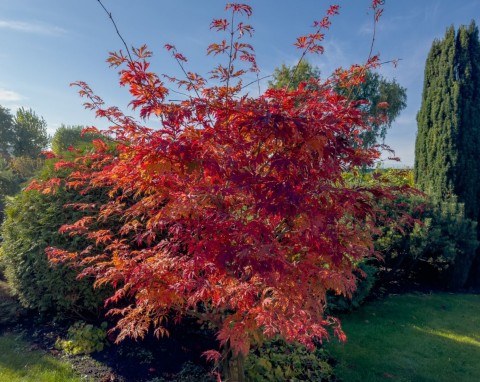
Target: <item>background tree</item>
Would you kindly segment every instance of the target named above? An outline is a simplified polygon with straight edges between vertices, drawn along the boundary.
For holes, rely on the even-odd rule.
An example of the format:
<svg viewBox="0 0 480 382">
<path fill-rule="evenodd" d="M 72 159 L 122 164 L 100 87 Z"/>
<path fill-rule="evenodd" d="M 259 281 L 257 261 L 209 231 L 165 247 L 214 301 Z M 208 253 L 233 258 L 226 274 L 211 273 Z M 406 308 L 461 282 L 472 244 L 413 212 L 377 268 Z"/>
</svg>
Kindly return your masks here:
<svg viewBox="0 0 480 382">
<path fill-rule="evenodd" d="M 379 74 L 370 70 L 366 70 L 363 80 L 357 85 L 348 87 L 348 89 L 337 87 L 336 91 L 340 94 L 354 101 L 367 100 L 368 104 L 359 104 L 358 107 L 365 112 L 365 118 L 370 127 L 369 131 L 363 131 L 362 138 L 364 147 L 370 147 L 376 143 L 384 140 L 388 129 L 406 106 L 406 89 L 399 85 L 394 78 L 391 82 Z M 304 59 L 296 66 L 290 67 L 284 64 L 280 68 L 276 68 L 274 72 L 272 81 L 269 81 L 269 87 L 277 89 L 288 87 L 289 90 L 298 88 L 299 84 L 313 78 L 320 79 L 320 70 L 312 65 Z M 306 85 L 311 89 L 316 86 L 313 84 Z"/>
<path fill-rule="evenodd" d="M 31 110 L 19 109 L 13 117 L 8 109 L 0 106 L 0 159 L 2 160 L 0 164 L 0 221 L 3 221 L 3 215 L 4 201 L 5 197 L 13 195 L 20 190 L 22 184 L 33 177 L 33 175 L 43 166 L 44 160 L 39 157 L 40 151 L 46 148 L 48 141 L 48 137 L 46 131 L 46 124 L 43 118 L 39 117 Z"/>
<path fill-rule="evenodd" d="M 0 157 L 0 222 L 3 221 L 4 212 L 5 204 L 5 197 L 9 195 L 13 195 L 20 190 L 18 179 L 10 166 L 5 158 Z"/>
<path fill-rule="evenodd" d="M 104 137 L 99 134 L 88 133 L 90 132 L 83 133 L 85 126 L 76 125 L 72 126 L 63 124 L 56 130 L 51 142 L 51 149 L 55 154 L 59 154 L 66 151 L 72 147 L 80 150 L 88 146 L 91 146 L 93 139 Z"/>
<path fill-rule="evenodd" d="M 47 125 L 44 119 L 36 114 L 32 109 L 19 108 L 16 112 L 13 123 L 14 124 L 13 129 L 14 134 L 12 147 L 13 147 L 13 156 L 26 156 L 32 158 L 37 158 L 41 151 L 45 150 L 49 142 L 49 139 L 46 128 Z"/>
<path fill-rule="evenodd" d="M 362 135 L 363 144 L 368 147 L 372 146 L 376 143 L 383 143 L 388 129 L 391 128 L 393 122 L 407 105 L 406 89 L 397 83 L 395 79 L 390 81 L 376 72 L 367 69 L 364 80 L 361 83 L 349 90 L 347 95 L 344 89 L 339 89 L 340 93 L 345 95 L 356 101 L 365 100 L 369 103 L 361 106 L 365 112 L 370 129 Z"/>
<path fill-rule="evenodd" d="M 288 90 L 292 90 L 297 89 L 301 82 L 306 82 L 311 78 L 320 79 L 320 70 L 310 64 L 307 60 L 303 59 L 298 65 L 291 67 L 284 64 L 279 68 L 275 68 L 273 75 L 273 79 L 268 82 L 269 88 L 280 89 L 288 87 Z"/>
<path fill-rule="evenodd" d="M 13 125 L 13 118 L 11 114 L 9 109 L 0 106 L 0 155 L 7 159 L 12 153 L 11 150 L 13 150 L 11 146 L 14 138 Z"/>
<path fill-rule="evenodd" d="M 456 33 L 453 26 L 448 28 L 443 39 L 434 41 L 426 61 L 424 85 L 421 108 L 417 116 L 418 128 L 415 150 L 415 181 L 419 188 L 439 201 L 446 201 L 453 197 L 464 204 L 465 216 L 478 222 L 480 216 L 480 103 L 480 45 L 478 29 L 473 21 L 469 26 L 461 26 Z M 472 282 L 479 283 L 480 263 L 478 253 L 470 275 Z M 471 262 L 462 265 L 470 268 Z"/>
</svg>

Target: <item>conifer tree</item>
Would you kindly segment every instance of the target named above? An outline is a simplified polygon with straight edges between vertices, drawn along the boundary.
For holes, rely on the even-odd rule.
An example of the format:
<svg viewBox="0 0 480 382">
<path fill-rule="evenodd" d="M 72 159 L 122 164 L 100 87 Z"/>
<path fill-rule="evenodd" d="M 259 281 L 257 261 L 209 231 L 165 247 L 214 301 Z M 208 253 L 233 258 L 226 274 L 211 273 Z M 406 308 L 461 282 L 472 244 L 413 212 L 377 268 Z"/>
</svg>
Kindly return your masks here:
<svg viewBox="0 0 480 382">
<path fill-rule="evenodd" d="M 468 27 L 461 27 L 458 33 L 456 42 L 457 58 L 455 69 L 458 83 L 458 107 L 457 116 L 459 127 L 459 150 L 455 192 L 465 204 L 467 217 L 480 221 L 480 102 L 480 43 L 478 29 L 473 21 Z"/>
<path fill-rule="evenodd" d="M 427 57 L 421 108 L 417 116 L 418 130 L 415 151 L 415 182 L 418 187 L 438 201 L 447 201 L 453 198 L 464 204 L 465 217 L 476 221 L 480 220 L 480 47 L 478 29 L 473 21 L 469 26 L 461 26 L 456 33 L 453 26 L 447 29 L 445 36 L 442 40 L 435 40 Z M 470 268 L 471 261 L 463 261 L 465 267 Z"/>
<path fill-rule="evenodd" d="M 456 158 L 452 158 L 456 151 L 457 137 L 453 136 L 458 130 L 458 119 L 452 120 L 454 116 L 455 91 L 454 82 L 455 31 L 452 25 L 447 31 L 443 40 L 434 40 L 426 61 L 421 108 L 417 116 L 418 131 L 415 152 L 415 181 L 418 188 L 431 195 L 441 198 L 445 198 L 453 193 L 452 178 L 454 174 L 452 170 L 456 163 Z"/>
</svg>

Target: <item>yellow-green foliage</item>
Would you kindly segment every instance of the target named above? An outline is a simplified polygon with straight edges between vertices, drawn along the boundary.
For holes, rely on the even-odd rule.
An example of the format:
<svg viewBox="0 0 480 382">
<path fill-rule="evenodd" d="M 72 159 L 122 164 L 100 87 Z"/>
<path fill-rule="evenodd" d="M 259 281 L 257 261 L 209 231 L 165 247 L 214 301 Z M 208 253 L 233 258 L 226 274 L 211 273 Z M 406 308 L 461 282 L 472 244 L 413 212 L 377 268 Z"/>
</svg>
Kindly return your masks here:
<svg viewBox="0 0 480 382">
<path fill-rule="evenodd" d="M 58 339 L 55 345 L 57 349 L 65 351 L 68 354 L 74 355 L 83 354 L 89 354 L 103 350 L 106 343 L 107 332 L 106 334 L 107 323 L 105 322 L 99 327 L 83 322 L 77 322 L 68 329 L 67 339 Z"/>
</svg>

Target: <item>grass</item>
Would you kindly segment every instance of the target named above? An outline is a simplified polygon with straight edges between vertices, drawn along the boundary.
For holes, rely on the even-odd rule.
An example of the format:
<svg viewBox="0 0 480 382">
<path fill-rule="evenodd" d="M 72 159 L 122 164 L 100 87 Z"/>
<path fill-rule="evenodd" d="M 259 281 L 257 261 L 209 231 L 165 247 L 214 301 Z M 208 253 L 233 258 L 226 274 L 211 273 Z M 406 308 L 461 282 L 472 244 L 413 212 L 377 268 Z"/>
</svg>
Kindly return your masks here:
<svg viewBox="0 0 480 382">
<path fill-rule="evenodd" d="M 58 360 L 54 357 L 36 349 L 34 345 L 23 340 L 20 335 L 7 332 L 0 335 L 0 381 L 17 382 L 75 382 L 86 381 L 82 379 L 72 370 L 71 364 Z M 8 287 L 5 282 L 0 281 L 0 326 L 10 324 L 23 314 L 23 310 L 19 305 L 15 298 L 11 296 Z"/>
<path fill-rule="evenodd" d="M 428 295 L 410 295 L 392 296 L 383 301 L 370 304 L 342 319 L 343 328 L 349 340 L 345 344 L 333 343 L 328 347 L 333 357 L 337 359 L 336 374 L 345 382 L 365 381 L 372 382 L 380 381 L 411 382 L 480 382 L 480 295 L 471 295 L 439 293 Z"/>
<path fill-rule="evenodd" d="M 8 333 L 0 336 L 0 381 L 19 382 L 78 382 L 83 380 L 75 374 L 70 364 L 61 361 L 40 351 L 32 350 L 31 344 L 25 342 L 17 335 Z"/>
</svg>

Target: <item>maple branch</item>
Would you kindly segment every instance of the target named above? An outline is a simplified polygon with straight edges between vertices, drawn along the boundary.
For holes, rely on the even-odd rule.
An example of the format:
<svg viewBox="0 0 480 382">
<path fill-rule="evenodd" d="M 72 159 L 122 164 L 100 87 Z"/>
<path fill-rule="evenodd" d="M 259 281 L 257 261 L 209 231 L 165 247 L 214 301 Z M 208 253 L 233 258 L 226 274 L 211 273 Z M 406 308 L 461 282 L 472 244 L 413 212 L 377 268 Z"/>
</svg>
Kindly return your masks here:
<svg viewBox="0 0 480 382">
<path fill-rule="evenodd" d="M 182 95 L 190 99 L 192 98 L 191 95 L 190 95 L 186 93 L 181 92 L 170 88 L 168 88 L 169 90 L 170 91 L 177 94 Z"/>
<path fill-rule="evenodd" d="M 232 10 L 231 22 L 230 27 L 230 42 L 229 61 L 228 70 L 226 94 L 226 103 L 228 100 L 228 92 L 229 88 L 230 76 L 233 58 L 233 50 L 234 30 L 234 18 L 235 12 L 236 11 Z"/>
<path fill-rule="evenodd" d="M 98 2 L 107 14 L 113 25 L 115 29 L 118 36 L 124 45 L 130 62 L 134 62 L 129 48 L 125 40 L 120 32 L 114 19 L 112 15 L 104 5 L 101 0 L 97 0 Z M 194 90 L 198 98 L 201 98 L 194 83 L 190 79 L 185 69 L 179 59 L 174 55 L 173 56 L 177 62 L 185 76 Z M 174 90 L 169 87 L 168 86 L 168 90 L 175 93 L 180 94 L 192 99 L 191 96 Z M 107 115 L 108 120 L 115 125 L 119 127 L 121 126 L 114 121 Z M 100 110 L 100 107 L 91 99 L 97 109 Z M 212 122 L 209 116 L 210 123 Z M 136 69 L 133 70 L 136 72 Z"/>
<path fill-rule="evenodd" d="M 261 95 L 260 80 L 258 72 L 256 74 L 257 80 L 257 84 L 258 86 L 259 98 Z"/>
<path fill-rule="evenodd" d="M 301 56 L 293 71 L 285 88 L 287 92 L 292 81 L 295 76 L 300 65 L 306 54 L 314 42 L 313 38 L 312 40 L 309 41 L 309 42 L 303 51 Z M 320 33 L 322 27 L 319 27 L 316 31 L 316 33 Z"/>
<path fill-rule="evenodd" d="M 300 64 L 305 56 L 308 48 L 306 48 L 302 54 L 291 75 L 287 84 L 285 88 L 285 92 L 289 90 L 288 89 L 300 65 Z"/>
<path fill-rule="evenodd" d="M 376 10 L 374 7 L 373 12 L 373 31 L 370 48 L 367 60 L 367 63 L 371 58 L 372 54 L 376 39 L 377 20 L 376 15 Z"/>
<path fill-rule="evenodd" d="M 240 88 L 240 90 L 242 90 L 247 87 L 257 82 L 258 84 L 261 80 L 274 76 L 272 75 L 267 75 L 260 78 L 258 78 L 258 73 L 257 75 L 257 79 L 248 83 Z"/>
<path fill-rule="evenodd" d="M 104 110 L 101 106 L 101 104 L 95 100 L 93 96 L 87 92 L 86 95 L 87 98 L 91 101 L 94 106 L 96 110 Z M 109 116 L 108 114 L 104 116 L 108 119 L 107 120 L 113 124 L 118 127 L 123 127 L 119 123 L 114 120 L 113 119 L 110 115 Z"/>
<path fill-rule="evenodd" d="M 396 67 L 398 65 L 399 61 L 401 61 L 404 59 L 400 58 L 396 58 L 398 59 L 393 59 L 381 62 L 382 63 L 379 63 L 380 66 L 385 65 L 391 63 Z"/>
<path fill-rule="evenodd" d="M 183 65 L 179 59 L 177 58 L 175 54 L 173 54 L 173 56 L 177 63 L 180 67 L 186 78 L 192 87 L 195 93 L 198 98 L 201 98 L 199 94 L 195 85 L 189 77 Z M 187 96 L 191 99 L 193 97 L 189 96 Z"/>
<path fill-rule="evenodd" d="M 383 9 L 381 7 L 378 11 L 378 6 L 381 6 L 385 4 L 385 0 L 374 0 L 371 7 L 373 11 L 373 31 L 372 36 L 369 53 L 367 60 L 367 66 L 370 61 L 372 57 L 373 49 L 375 44 L 377 31 L 377 26 L 379 18 L 382 14 Z M 348 100 L 349 98 L 351 103 L 360 90 L 359 87 L 351 87 L 348 96 Z M 391 63 L 396 67 L 401 59 L 393 59 L 378 63 L 379 66 L 385 65 Z M 362 66 L 362 75 L 367 73 L 366 66 Z"/>
<path fill-rule="evenodd" d="M 110 19 L 112 23 L 115 28 L 117 34 L 123 43 L 123 44 L 125 47 L 129 58 L 131 62 L 134 62 L 131 55 L 130 50 L 127 45 L 118 28 L 112 16 L 111 12 L 108 11 L 104 5 L 101 0 L 97 0 L 98 2 L 107 14 Z"/>
</svg>

